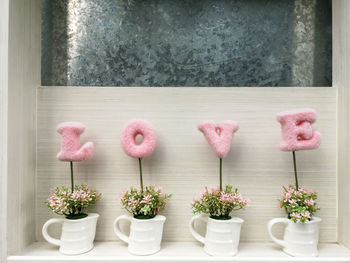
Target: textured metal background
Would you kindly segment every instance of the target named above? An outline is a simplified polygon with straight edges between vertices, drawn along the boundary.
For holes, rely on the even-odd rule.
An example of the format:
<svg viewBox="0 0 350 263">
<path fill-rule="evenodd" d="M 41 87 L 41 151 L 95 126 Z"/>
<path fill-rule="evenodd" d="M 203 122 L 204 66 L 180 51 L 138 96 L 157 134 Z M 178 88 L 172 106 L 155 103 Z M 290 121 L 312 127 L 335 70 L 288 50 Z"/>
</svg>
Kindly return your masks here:
<svg viewBox="0 0 350 263">
<path fill-rule="evenodd" d="M 332 86 L 332 33 L 331 0 L 94 0 L 42 0 L 42 85 L 105 86 Z"/>
</svg>

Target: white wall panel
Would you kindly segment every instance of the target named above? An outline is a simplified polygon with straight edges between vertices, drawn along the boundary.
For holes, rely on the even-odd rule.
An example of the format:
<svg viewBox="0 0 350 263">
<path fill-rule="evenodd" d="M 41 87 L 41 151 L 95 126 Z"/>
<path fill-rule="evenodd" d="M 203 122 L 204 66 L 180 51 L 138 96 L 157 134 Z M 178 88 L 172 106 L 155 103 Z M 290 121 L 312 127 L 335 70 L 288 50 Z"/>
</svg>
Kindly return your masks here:
<svg viewBox="0 0 350 263">
<path fill-rule="evenodd" d="M 38 239 L 42 241 L 41 230 L 43 223 L 53 215 L 43 203 L 48 196 L 51 187 L 69 184 L 69 164 L 57 161 L 56 155 L 60 148 L 60 137 L 55 128 L 62 121 L 80 121 L 86 125 L 86 131 L 82 136 L 82 142 L 90 140 L 95 143 L 95 155 L 93 159 L 82 163 L 76 163 L 75 168 L 77 182 L 86 182 L 103 193 L 103 199 L 93 210 L 101 214 L 97 232 L 97 240 L 116 240 L 112 227 L 113 220 L 123 212 L 118 201 L 122 189 L 138 184 L 138 170 L 137 161 L 124 154 L 120 144 L 121 129 L 127 121 L 134 118 L 144 118 L 152 123 L 158 135 L 158 144 L 155 153 L 143 161 L 145 183 L 161 185 L 167 193 L 173 193 L 173 197 L 164 213 L 167 217 L 163 238 L 168 241 L 192 241 L 187 225 L 192 214 L 189 203 L 200 194 L 202 188 L 218 184 L 218 161 L 202 135 L 196 127 L 200 121 L 208 119 L 220 120 L 231 119 L 237 121 L 240 127 L 233 141 L 231 152 L 224 161 L 224 182 L 238 186 L 244 196 L 251 198 L 252 203 L 249 208 L 236 214 L 245 220 L 241 236 L 243 241 L 264 241 L 269 240 L 266 229 L 266 222 L 273 217 L 285 216 L 282 209 L 276 208 L 282 185 L 287 185 L 294 182 L 292 154 L 279 151 L 280 133 L 280 126 L 275 117 L 277 112 L 293 108 L 312 107 L 318 112 L 318 119 L 314 127 L 321 132 L 323 139 L 319 149 L 297 153 L 300 181 L 303 186 L 310 187 L 319 192 L 319 203 L 322 209 L 318 214 L 323 220 L 321 228 L 321 242 L 336 242 L 336 89 L 332 88 L 103 88 L 67 87 L 43 87 L 38 89 L 37 168 L 36 226 Z"/>
<path fill-rule="evenodd" d="M 334 86 L 338 88 L 338 98 L 337 102 L 338 114 L 338 133 L 337 131 L 338 146 L 337 158 L 338 178 L 338 241 L 350 248 L 350 194 L 350 178 L 349 174 L 350 168 L 350 156 L 349 152 L 350 142 L 350 87 L 350 78 L 349 74 L 350 70 L 350 12 L 350 1 L 342 0 L 335 0 L 333 3 L 333 65 L 334 71 L 333 76 L 334 82 Z"/>
</svg>

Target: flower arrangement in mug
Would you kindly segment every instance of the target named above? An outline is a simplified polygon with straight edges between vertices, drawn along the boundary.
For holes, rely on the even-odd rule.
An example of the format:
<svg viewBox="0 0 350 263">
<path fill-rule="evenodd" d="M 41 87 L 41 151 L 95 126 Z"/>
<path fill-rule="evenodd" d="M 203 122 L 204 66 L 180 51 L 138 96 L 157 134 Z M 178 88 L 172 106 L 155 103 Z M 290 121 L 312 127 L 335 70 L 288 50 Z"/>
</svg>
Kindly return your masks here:
<svg viewBox="0 0 350 263">
<path fill-rule="evenodd" d="M 312 189 L 304 189 L 303 187 L 299 187 L 297 190 L 295 186 L 290 185 L 288 189 L 283 187 L 284 190 L 282 194 L 282 198 L 283 199 L 279 200 L 281 208 L 284 208 L 289 218 L 295 223 L 304 223 L 312 219 L 312 217 L 319 209 L 315 201 L 317 198 L 317 193 L 312 191 Z"/>
<path fill-rule="evenodd" d="M 312 109 L 295 109 L 297 110 L 292 110 L 281 112 L 277 115 L 277 120 L 280 122 L 282 130 L 282 140 L 280 144 L 280 151 L 292 151 L 294 172 L 295 186 L 291 185 L 287 188 L 283 187 L 282 199 L 280 201 L 280 207 L 285 209 L 289 219 L 296 223 L 304 223 L 311 220 L 314 214 L 320 209 L 315 202 L 317 198 L 317 193 L 299 186 L 296 159 L 296 151 L 301 150 L 306 150 L 315 149 L 320 145 L 321 137 L 319 132 L 312 129 L 311 125 L 316 121 L 316 112 Z"/>
<path fill-rule="evenodd" d="M 46 204 L 54 213 L 61 215 L 65 215 L 67 219 L 80 219 L 89 216 L 83 211 L 88 207 L 96 203 L 101 198 L 101 194 L 89 188 L 86 184 L 78 185 L 74 184 L 73 162 L 83 161 L 91 158 L 93 154 L 93 142 L 88 142 L 81 146 L 80 145 L 80 135 L 84 132 L 85 128 L 83 124 L 76 122 L 65 122 L 58 125 L 57 130 L 62 136 L 61 145 L 61 151 L 57 154 L 57 158 L 61 161 L 70 162 L 70 171 L 71 187 L 58 187 L 51 190 L 52 194 L 47 200 Z"/>
<path fill-rule="evenodd" d="M 213 121 L 204 121 L 197 128 L 202 132 L 215 153 L 219 158 L 219 186 L 211 188 L 210 190 L 206 187 L 198 200 L 194 200 L 192 204 L 191 204 L 194 214 L 204 213 L 205 214 L 209 214 L 212 219 L 227 220 L 231 219 L 230 213 L 233 211 L 243 209 L 250 203 L 250 199 L 246 199 L 237 191 L 239 190 L 230 185 L 226 185 L 223 189 L 222 176 L 222 159 L 226 157 L 230 150 L 231 144 L 234 134 L 238 129 L 238 125 L 233 121 L 227 121 L 217 124 Z"/>
<path fill-rule="evenodd" d="M 233 189 L 232 185 L 226 185 L 224 189 L 220 191 L 220 187 L 213 187 L 209 191 L 207 187 L 204 189 L 199 199 L 200 200 L 195 200 L 192 204 L 194 214 L 198 214 L 202 213 L 205 214 L 209 214 L 211 218 L 216 219 L 231 219 L 230 213 L 233 211 L 239 210 L 244 208 L 250 203 L 250 199 L 244 199 L 242 195 L 239 193 L 237 188 Z"/>
<path fill-rule="evenodd" d="M 140 188 L 135 187 L 131 187 L 130 190 L 124 190 L 120 196 L 122 207 L 136 218 L 139 219 L 150 219 L 155 217 L 165 208 L 168 203 L 168 199 L 173 195 L 169 194 L 164 194 L 161 187 L 151 186 L 144 186 L 143 182 L 142 159 L 152 154 L 156 146 L 156 135 L 150 123 L 144 120 L 133 120 L 128 122 L 124 128 L 122 133 L 121 142 L 123 148 L 126 154 L 134 158 L 138 158 L 139 170 Z M 142 135 L 142 141 L 139 145 L 135 140 L 138 135 Z"/>
<path fill-rule="evenodd" d="M 100 198 L 101 194 L 96 192 L 96 190 L 90 190 L 88 185 L 81 184 L 83 185 L 75 185 L 73 193 L 71 188 L 66 187 L 62 186 L 61 188 L 57 187 L 52 189 L 52 195 L 48 199 L 46 203 L 50 209 L 54 212 L 59 215 L 65 215 L 69 219 L 74 219 L 83 218 L 88 216 L 82 212 L 90 206 L 95 204 Z"/>
<path fill-rule="evenodd" d="M 172 196 L 163 193 L 161 188 L 153 185 L 151 186 L 146 186 L 143 190 L 135 187 L 131 187 L 130 191 L 128 190 L 124 190 L 120 197 L 121 201 L 122 207 L 130 213 L 134 215 L 135 218 L 142 219 L 146 219 L 155 217 L 158 214 L 164 209 L 168 203 L 168 199 Z"/>
</svg>

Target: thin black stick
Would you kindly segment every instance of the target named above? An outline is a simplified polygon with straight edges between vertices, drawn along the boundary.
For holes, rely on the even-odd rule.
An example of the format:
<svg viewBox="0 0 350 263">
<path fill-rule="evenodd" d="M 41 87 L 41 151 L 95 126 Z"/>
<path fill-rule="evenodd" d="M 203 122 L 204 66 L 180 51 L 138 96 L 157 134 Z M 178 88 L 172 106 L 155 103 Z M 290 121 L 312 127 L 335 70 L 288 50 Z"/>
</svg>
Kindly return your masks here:
<svg viewBox="0 0 350 263">
<path fill-rule="evenodd" d="M 72 194 L 74 190 L 74 182 L 73 167 L 73 163 L 74 162 L 70 161 L 70 165 L 71 175 L 71 184 L 72 188 L 71 186 L 72 190 Z"/>
<path fill-rule="evenodd" d="M 220 193 L 222 190 L 222 158 L 220 158 Z"/>
<path fill-rule="evenodd" d="M 296 164 L 296 160 L 295 151 L 293 151 L 293 160 L 294 168 L 295 182 L 296 190 L 298 191 L 299 186 L 298 185 L 297 169 Z"/>
<path fill-rule="evenodd" d="M 139 160 L 139 164 L 140 178 L 141 191 L 143 192 L 143 184 L 142 171 L 142 167 L 141 158 L 137 159 Z"/>
</svg>

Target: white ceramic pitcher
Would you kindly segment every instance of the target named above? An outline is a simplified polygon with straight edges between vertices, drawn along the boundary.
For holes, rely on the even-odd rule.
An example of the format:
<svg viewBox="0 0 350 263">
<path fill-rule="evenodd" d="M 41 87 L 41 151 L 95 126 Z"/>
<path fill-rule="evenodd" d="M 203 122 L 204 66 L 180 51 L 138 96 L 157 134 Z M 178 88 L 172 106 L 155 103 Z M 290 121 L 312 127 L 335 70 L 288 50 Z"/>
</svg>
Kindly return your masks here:
<svg viewBox="0 0 350 263">
<path fill-rule="evenodd" d="M 96 230 L 96 226 L 99 215 L 95 213 L 90 213 L 87 217 L 80 219 L 53 218 L 47 221 L 44 225 L 42 229 L 42 234 L 46 241 L 52 244 L 60 247 L 59 250 L 62 253 L 68 255 L 75 255 L 84 253 L 89 251 L 94 247 L 93 243 L 95 236 Z M 58 223 L 62 224 L 62 231 L 60 239 L 56 239 L 52 237 L 48 234 L 48 227 L 53 223 Z"/>
<path fill-rule="evenodd" d="M 282 247 L 284 252 L 292 256 L 301 257 L 313 257 L 318 256 L 318 252 L 317 248 L 319 235 L 319 230 L 321 219 L 317 217 L 313 217 L 311 221 L 308 221 L 303 224 L 301 223 L 295 223 L 291 220 L 286 218 L 277 218 L 273 219 L 268 222 L 268 232 L 272 240 L 276 243 Z M 272 226 L 277 223 L 282 223 L 288 225 L 285 229 L 284 236 L 283 240 L 275 238 L 272 233 Z"/>
<path fill-rule="evenodd" d="M 159 215 L 151 219 L 137 219 L 132 217 L 128 215 L 120 215 L 114 222 L 114 229 L 115 233 L 120 239 L 128 244 L 128 250 L 131 254 L 138 255 L 148 255 L 153 254 L 159 251 L 162 238 L 163 227 L 166 217 Z M 126 220 L 131 222 L 130 229 L 130 233 L 129 237 L 122 233 L 119 227 L 119 222 L 122 220 Z"/>
<path fill-rule="evenodd" d="M 244 221 L 243 219 L 235 217 L 228 220 L 218 220 L 210 218 L 206 216 L 197 215 L 192 217 L 189 225 L 191 233 L 195 239 L 204 244 L 204 249 L 207 254 L 214 256 L 233 256 L 237 254 L 240 237 L 241 226 Z M 201 236 L 194 228 L 194 222 L 197 220 L 202 220 L 207 222 L 206 234 L 205 237 Z"/>
</svg>

